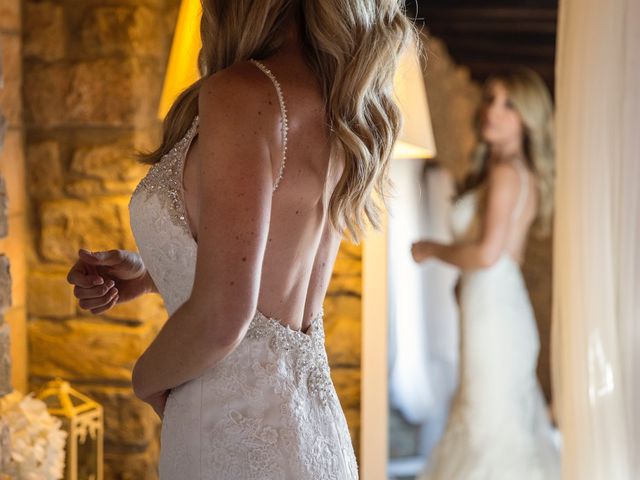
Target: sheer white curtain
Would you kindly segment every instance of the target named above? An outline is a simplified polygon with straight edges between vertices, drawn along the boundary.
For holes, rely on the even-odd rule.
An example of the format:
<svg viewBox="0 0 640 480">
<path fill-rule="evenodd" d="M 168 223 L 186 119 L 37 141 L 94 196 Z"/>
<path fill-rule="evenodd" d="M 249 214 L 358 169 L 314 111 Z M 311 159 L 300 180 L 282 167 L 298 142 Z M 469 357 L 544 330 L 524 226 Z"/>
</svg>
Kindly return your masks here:
<svg viewBox="0 0 640 480">
<path fill-rule="evenodd" d="M 411 256 L 411 243 L 419 239 L 427 238 L 449 243 L 451 239 L 449 224 L 450 200 L 454 190 L 453 179 L 445 170 L 435 167 L 424 169 L 424 160 L 394 160 L 389 173 L 397 189 L 390 205 L 388 224 L 389 320 L 390 368 L 389 389 L 391 405 L 400 410 L 406 419 L 415 424 L 426 422 L 421 447 L 427 452 L 439 437 L 446 421 L 450 399 L 457 385 L 458 351 L 458 314 L 453 291 L 459 270 L 442 262 L 427 262 L 417 266 Z"/>
<path fill-rule="evenodd" d="M 457 268 L 441 261 L 433 260 L 420 265 L 422 285 L 422 309 L 427 328 L 428 362 L 428 374 L 431 379 L 434 402 L 431 410 L 422 428 L 421 437 L 421 453 L 428 454 L 440 438 L 445 428 L 452 398 L 458 385 L 459 361 L 459 314 L 454 291 L 459 272 Z M 420 200 L 422 214 L 419 219 L 419 238 L 448 243 L 453 241 L 450 225 L 452 198 L 455 192 L 454 180 L 450 172 L 441 167 L 432 166 L 427 169 L 422 177 L 424 192 Z"/>
<path fill-rule="evenodd" d="M 389 384 L 390 404 L 400 410 L 406 419 L 413 423 L 419 423 L 425 420 L 434 407 L 433 379 L 429 376 L 428 365 L 429 354 L 427 340 L 427 329 L 421 302 L 423 291 L 420 269 L 411 258 L 411 244 L 419 235 L 420 204 L 419 200 L 422 191 L 420 179 L 424 161 L 404 159 L 392 162 L 389 173 L 395 186 L 394 198 L 389 201 L 388 232 L 388 259 L 389 333 Z"/>
<path fill-rule="evenodd" d="M 637 245 L 640 240 L 640 6 L 639 0 L 560 0 L 556 72 L 557 126 L 557 173 L 554 260 L 553 354 L 556 409 L 563 434 L 563 480 L 628 480 L 640 478 L 639 393 L 640 359 L 640 256 Z"/>
</svg>

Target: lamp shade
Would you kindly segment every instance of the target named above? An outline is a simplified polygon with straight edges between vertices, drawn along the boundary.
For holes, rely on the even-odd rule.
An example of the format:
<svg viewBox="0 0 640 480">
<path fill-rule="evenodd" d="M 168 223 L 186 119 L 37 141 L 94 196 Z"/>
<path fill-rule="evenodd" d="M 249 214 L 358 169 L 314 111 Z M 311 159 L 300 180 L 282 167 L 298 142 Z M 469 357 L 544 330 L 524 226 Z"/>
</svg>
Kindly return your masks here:
<svg viewBox="0 0 640 480">
<path fill-rule="evenodd" d="M 428 105 L 427 95 L 422 70 L 415 43 L 412 42 L 405 51 L 400 61 L 394 80 L 395 95 L 403 117 L 403 126 L 393 150 L 392 157 L 397 159 L 406 158 L 422 159 L 433 158 L 436 154 L 436 149 Z"/>
</svg>

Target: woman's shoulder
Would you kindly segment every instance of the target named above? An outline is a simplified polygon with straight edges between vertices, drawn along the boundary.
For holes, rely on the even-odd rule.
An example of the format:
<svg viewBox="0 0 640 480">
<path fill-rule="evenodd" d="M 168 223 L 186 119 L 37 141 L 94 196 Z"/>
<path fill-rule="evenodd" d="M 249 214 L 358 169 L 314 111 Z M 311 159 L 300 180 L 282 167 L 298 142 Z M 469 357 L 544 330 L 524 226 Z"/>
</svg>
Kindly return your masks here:
<svg viewBox="0 0 640 480">
<path fill-rule="evenodd" d="M 277 93 L 271 80 L 248 60 L 235 63 L 228 67 L 213 74 L 202 80 L 198 96 L 198 111 L 203 124 L 206 123 L 206 119 L 215 117 L 216 121 L 239 122 L 235 127 L 244 128 L 249 124 L 253 125 L 255 130 L 271 132 L 272 127 L 279 124 L 281 115 Z"/>
<path fill-rule="evenodd" d="M 512 181 L 518 181 L 521 174 L 521 170 L 527 167 L 520 165 L 520 161 L 515 159 L 506 159 L 493 162 L 489 169 L 489 179 L 514 182 Z"/>
<path fill-rule="evenodd" d="M 271 83 L 264 73 L 259 70 L 257 66 L 253 65 L 250 60 L 243 60 L 235 63 L 204 78 L 201 84 L 201 94 L 211 94 L 224 97 L 239 95 L 245 98 L 253 96 L 259 98 L 272 89 Z"/>
</svg>

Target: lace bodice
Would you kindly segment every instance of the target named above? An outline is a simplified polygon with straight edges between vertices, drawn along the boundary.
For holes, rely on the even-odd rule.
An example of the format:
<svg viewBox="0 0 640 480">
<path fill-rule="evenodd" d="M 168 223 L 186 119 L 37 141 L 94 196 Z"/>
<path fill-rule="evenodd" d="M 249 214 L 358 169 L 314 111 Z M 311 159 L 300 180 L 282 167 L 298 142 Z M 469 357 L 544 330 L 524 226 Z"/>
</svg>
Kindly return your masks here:
<svg viewBox="0 0 640 480">
<path fill-rule="evenodd" d="M 323 312 L 319 312 L 306 332 L 298 331 L 256 310 L 245 336 L 235 350 L 203 375 L 171 390 L 165 408 L 161 437 L 160 480 L 249 479 L 315 479 L 353 480 L 358 478 L 357 465 L 346 420 L 332 381 L 324 343 Z M 183 176 L 185 157 L 198 129 L 197 114 L 186 133 L 160 161 L 152 166 L 133 192 L 129 204 L 131 227 L 141 256 L 171 316 L 189 298 L 193 286 L 198 246 L 189 227 L 184 203 Z M 276 78 L 261 62 L 250 60 L 272 79 L 280 100 L 283 138 L 281 168 L 273 189 L 274 194 L 283 176 L 286 153 L 287 118 L 282 92 Z"/>
</svg>

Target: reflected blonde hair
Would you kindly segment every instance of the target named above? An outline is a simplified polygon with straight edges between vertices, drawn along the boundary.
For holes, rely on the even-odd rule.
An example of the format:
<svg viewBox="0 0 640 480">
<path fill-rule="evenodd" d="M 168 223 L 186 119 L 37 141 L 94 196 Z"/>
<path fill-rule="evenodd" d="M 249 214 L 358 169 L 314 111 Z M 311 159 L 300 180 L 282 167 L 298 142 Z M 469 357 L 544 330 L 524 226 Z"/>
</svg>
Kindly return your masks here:
<svg viewBox="0 0 640 480">
<path fill-rule="evenodd" d="M 202 0 L 202 16 L 200 28 L 202 47 L 198 56 L 198 65 L 201 78 L 184 90 L 174 102 L 163 122 L 163 137 L 160 146 L 152 152 L 137 154 L 140 163 L 151 164 L 158 162 L 186 132 L 197 113 L 199 89 L 203 79 L 238 62 L 251 58 L 264 59 L 275 53 L 282 44 L 281 32 L 290 15 L 294 16 L 302 34 L 307 62 L 318 78 L 322 87 L 327 123 L 330 127 L 330 145 L 331 159 L 340 155 L 345 161 L 344 171 L 329 201 L 329 217 L 332 227 L 341 232 L 347 228 L 353 242 L 357 243 L 366 227 L 365 216 L 376 230 L 381 227 L 380 210 L 372 197 L 373 190 L 379 193 L 386 207 L 387 190 L 394 187 L 388 177 L 389 158 L 402 125 L 400 110 L 393 97 L 393 81 L 400 55 L 412 40 L 422 52 L 418 30 L 406 15 L 403 0 Z"/>
<path fill-rule="evenodd" d="M 542 238 L 550 234 L 553 210 L 555 165 L 554 159 L 555 153 L 553 106 L 549 91 L 541 77 L 531 69 L 524 67 L 517 68 L 494 75 L 487 79 L 484 86 L 485 90 L 494 82 L 499 82 L 506 87 L 509 98 L 520 116 L 523 127 L 523 148 L 528 168 L 536 175 L 539 192 L 539 202 L 532 230 L 537 237 Z M 459 189 L 457 197 L 485 182 L 488 172 L 489 145 L 482 140 L 480 130 L 480 119 L 478 114 L 476 121 L 477 144 L 471 155 L 471 168 Z"/>
</svg>

